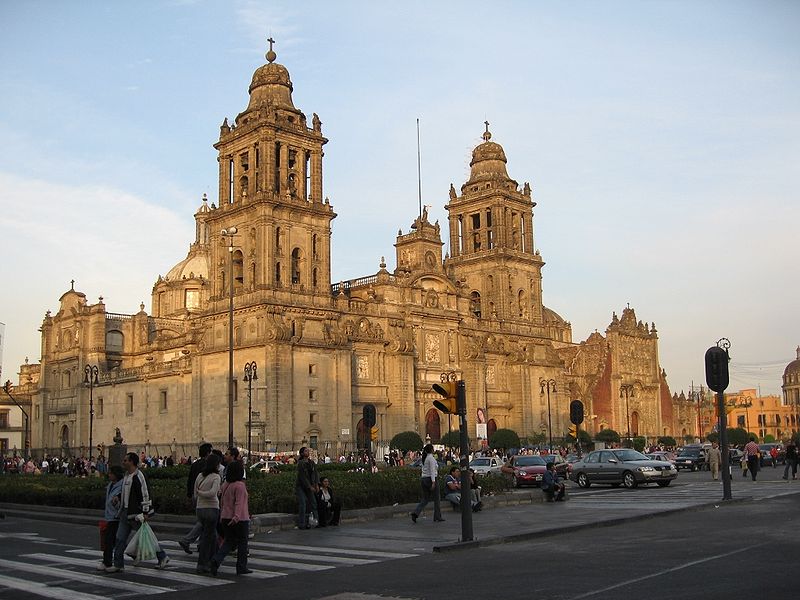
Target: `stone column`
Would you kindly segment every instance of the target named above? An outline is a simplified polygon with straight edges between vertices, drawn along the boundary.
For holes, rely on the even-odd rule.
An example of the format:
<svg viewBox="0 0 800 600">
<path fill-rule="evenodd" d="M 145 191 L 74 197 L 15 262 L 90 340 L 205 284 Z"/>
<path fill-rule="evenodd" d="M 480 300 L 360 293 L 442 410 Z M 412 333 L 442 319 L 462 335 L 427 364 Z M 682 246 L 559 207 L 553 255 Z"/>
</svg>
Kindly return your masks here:
<svg viewBox="0 0 800 600">
<path fill-rule="evenodd" d="M 313 202 L 322 203 L 323 199 L 322 172 L 322 150 L 318 150 L 311 153 L 311 194 Z"/>
</svg>

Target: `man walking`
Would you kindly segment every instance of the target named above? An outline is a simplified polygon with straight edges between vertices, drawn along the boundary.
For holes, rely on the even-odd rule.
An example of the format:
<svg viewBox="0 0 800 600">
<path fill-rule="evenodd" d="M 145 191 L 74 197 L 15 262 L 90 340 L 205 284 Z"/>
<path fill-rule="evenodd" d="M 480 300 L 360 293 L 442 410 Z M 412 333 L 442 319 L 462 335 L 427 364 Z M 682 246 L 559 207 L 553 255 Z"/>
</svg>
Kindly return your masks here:
<svg viewBox="0 0 800 600">
<path fill-rule="evenodd" d="M 716 441 L 712 443 L 712 447 L 708 451 L 708 461 L 713 480 L 718 480 L 721 461 L 721 452 L 718 444 Z"/>
<path fill-rule="evenodd" d="M 122 497 L 122 504 L 119 515 L 119 525 L 113 557 L 113 564 L 105 569 L 108 574 L 124 571 L 124 553 L 131 531 L 138 530 L 141 524 L 153 514 L 148 487 L 144 475 L 138 468 L 139 458 L 136 453 L 130 452 L 123 457 L 122 466 L 126 473 L 123 480 Z M 169 557 L 159 545 L 157 556 L 159 569 L 165 568 L 169 561 Z"/>
<path fill-rule="evenodd" d="M 760 451 L 759 447 L 755 440 L 756 440 L 755 436 L 751 436 L 749 441 L 745 447 L 745 455 L 747 458 L 748 469 L 752 477 L 752 481 L 756 481 L 757 473 L 760 466 L 760 456 L 759 458 Z"/>
<path fill-rule="evenodd" d="M 792 479 L 797 480 L 798 454 L 797 447 L 794 439 L 790 439 L 786 446 L 785 463 L 784 473 L 782 478 L 787 481 L 790 467 L 792 471 Z"/>
<path fill-rule="evenodd" d="M 206 463 L 206 459 L 212 449 L 211 443 L 204 443 L 200 445 L 198 450 L 200 458 L 192 463 L 187 481 L 187 497 L 192 499 L 193 507 L 196 507 L 195 486 L 195 482 L 198 475 L 204 470 Z M 199 538 L 202 528 L 202 524 L 198 519 L 189 532 L 178 541 L 179 546 L 188 554 L 191 554 L 190 544 L 196 542 Z"/>
</svg>

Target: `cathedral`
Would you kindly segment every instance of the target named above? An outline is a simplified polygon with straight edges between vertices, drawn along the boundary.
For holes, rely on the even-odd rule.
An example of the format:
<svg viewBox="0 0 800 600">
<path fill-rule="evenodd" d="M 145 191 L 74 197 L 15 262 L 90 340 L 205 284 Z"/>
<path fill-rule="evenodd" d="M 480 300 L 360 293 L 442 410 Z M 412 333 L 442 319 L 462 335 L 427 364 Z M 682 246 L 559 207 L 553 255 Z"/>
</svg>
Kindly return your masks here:
<svg viewBox="0 0 800 600">
<path fill-rule="evenodd" d="M 293 105 L 290 71 L 278 62 L 270 44 L 267 60 L 251 77 L 248 106 L 231 122 L 222 122 L 218 141 L 219 186 L 216 202 L 205 197 L 194 215 L 196 233 L 185 258 L 154 282 L 149 313 L 143 303 L 134 315 L 108 312 L 102 298 L 93 303 L 73 286 L 60 297 L 57 313 L 46 312 L 41 328 L 41 361 L 21 366 L 17 395 L 30 403 L 32 447 L 53 450 L 111 443 L 118 427 L 131 447 L 227 441 L 231 416 L 235 442 L 243 447 L 250 436 L 254 449 L 280 451 L 303 444 L 332 450 L 361 446 L 370 436 L 362 418 L 365 405 L 374 406 L 378 439 L 386 442 L 399 432 L 412 430 L 435 442 L 448 430 L 448 418 L 433 407 L 432 385 L 451 372 L 466 383 L 470 438 L 508 427 L 523 437 L 550 434 L 558 440 L 568 433 L 570 401 L 580 399 L 586 408 L 583 428 L 591 434 L 610 427 L 623 435 L 676 435 L 677 417 L 659 358 L 656 324 L 640 321 L 630 306 L 611 316 L 604 333 L 594 332 L 584 341 L 574 343 L 570 323 L 544 304 L 542 294 L 543 258 L 534 242 L 534 190 L 509 176 L 506 154 L 485 123 L 482 142 L 472 152 L 469 180 L 442 193 L 448 215 L 446 226 L 430 222 L 426 210 L 409 217 L 410 226 L 397 232 L 393 260 L 382 260 L 377 272 L 345 281 L 331 282 L 332 223 L 337 216 L 324 191 L 323 148 L 327 141 L 318 114 L 308 117 Z M 96 365 L 97 380 L 84 375 Z"/>
</svg>

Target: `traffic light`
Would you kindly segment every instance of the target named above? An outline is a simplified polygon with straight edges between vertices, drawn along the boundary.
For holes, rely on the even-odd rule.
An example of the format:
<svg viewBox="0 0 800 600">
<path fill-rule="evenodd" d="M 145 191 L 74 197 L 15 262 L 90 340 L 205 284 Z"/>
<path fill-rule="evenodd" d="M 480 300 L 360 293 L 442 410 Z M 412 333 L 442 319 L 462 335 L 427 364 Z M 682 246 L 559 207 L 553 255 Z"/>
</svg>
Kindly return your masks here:
<svg viewBox="0 0 800 600">
<path fill-rule="evenodd" d="M 377 426 L 373 426 L 370 430 L 370 437 L 371 441 L 376 442 L 378 439 L 378 430 Z"/>
<path fill-rule="evenodd" d="M 729 383 L 728 354 L 723 348 L 716 346 L 709 348 L 705 354 L 705 368 L 707 385 L 715 392 L 722 393 L 727 388 Z"/>
<path fill-rule="evenodd" d="M 578 432 L 578 426 L 574 424 L 569 426 L 569 436 L 576 440 L 578 439 L 578 435 L 577 430 Z"/>
<path fill-rule="evenodd" d="M 574 425 L 579 425 L 583 422 L 584 418 L 584 408 L 583 403 L 579 400 L 573 400 L 570 404 L 570 422 Z"/>
<path fill-rule="evenodd" d="M 443 381 L 432 386 L 433 390 L 443 397 L 442 399 L 433 401 L 434 407 L 443 412 L 449 414 L 456 414 L 458 411 L 458 383 L 455 381 Z"/>
</svg>

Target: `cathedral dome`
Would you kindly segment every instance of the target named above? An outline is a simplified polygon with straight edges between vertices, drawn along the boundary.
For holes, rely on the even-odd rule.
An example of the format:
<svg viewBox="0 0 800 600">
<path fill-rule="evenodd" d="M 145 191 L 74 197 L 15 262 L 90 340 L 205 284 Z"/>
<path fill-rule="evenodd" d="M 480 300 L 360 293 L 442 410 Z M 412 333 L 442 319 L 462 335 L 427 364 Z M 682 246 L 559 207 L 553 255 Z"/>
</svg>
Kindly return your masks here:
<svg viewBox="0 0 800 600">
<path fill-rule="evenodd" d="M 488 128 L 488 121 L 486 124 L 486 130 L 483 135 L 484 142 L 477 146 L 473 152 L 470 164 L 471 170 L 470 179 L 467 185 L 480 181 L 497 179 L 508 180 L 510 179 L 507 172 L 506 165 L 507 161 L 505 153 L 501 145 L 491 141 L 491 134 Z"/>
<path fill-rule="evenodd" d="M 209 271 L 209 266 L 207 257 L 200 253 L 190 254 L 190 255 L 172 268 L 167 274 L 165 278 L 168 281 L 178 281 L 184 279 L 199 278 L 208 279 Z"/>
<path fill-rule="evenodd" d="M 258 68 L 254 74 L 249 88 L 250 98 L 250 108 L 263 103 L 267 103 L 288 108 L 294 109 L 291 95 L 293 88 L 289 73 L 285 66 L 275 63 L 276 55 L 272 48 L 272 42 L 270 42 L 270 49 L 266 55 L 268 63 Z"/>
<path fill-rule="evenodd" d="M 800 346 L 796 348 L 797 358 L 789 363 L 786 367 L 784 373 L 784 378 L 792 374 L 796 374 L 800 375 Z"/>
</svg>

